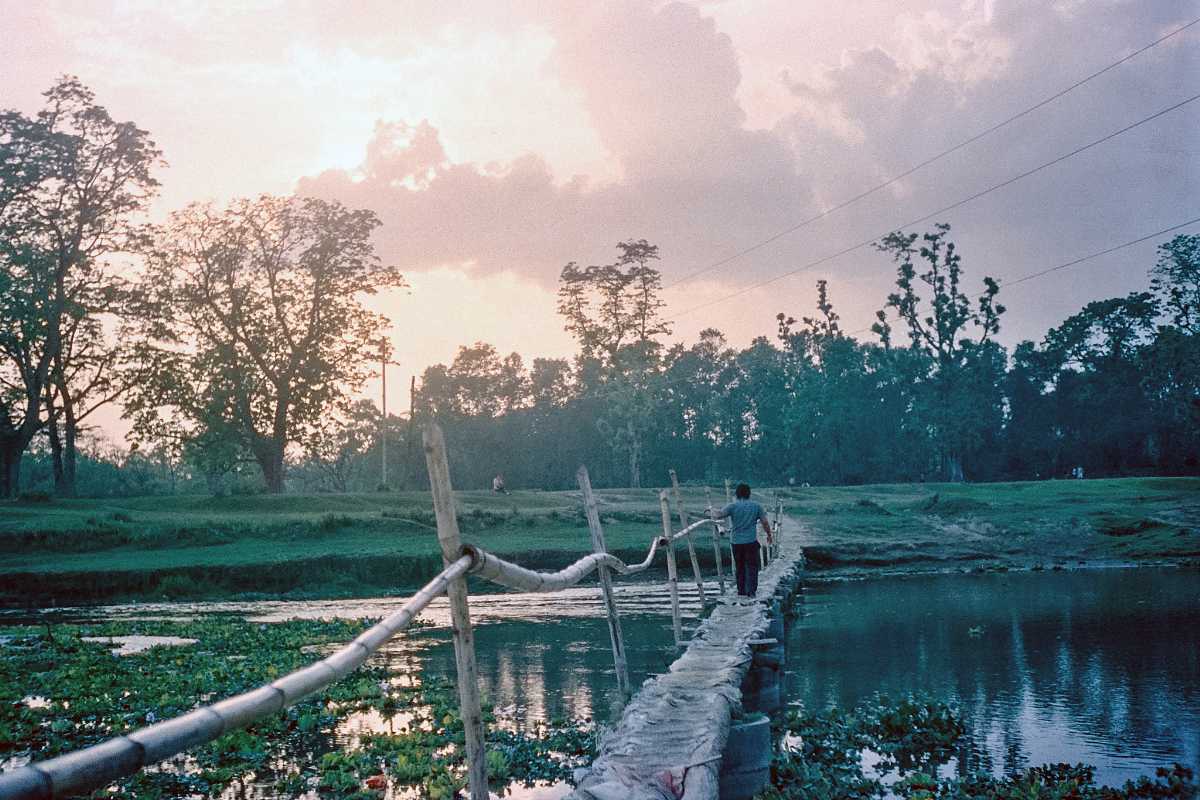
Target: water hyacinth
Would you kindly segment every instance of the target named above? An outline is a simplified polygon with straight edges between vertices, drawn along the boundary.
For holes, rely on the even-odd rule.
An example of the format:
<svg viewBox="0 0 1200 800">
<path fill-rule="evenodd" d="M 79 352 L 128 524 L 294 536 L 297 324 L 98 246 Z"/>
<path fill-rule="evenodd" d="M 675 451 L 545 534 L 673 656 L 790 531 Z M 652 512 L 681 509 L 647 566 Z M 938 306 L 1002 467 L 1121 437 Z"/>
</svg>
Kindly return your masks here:
<svg viewBox="0 0 1200 800">
<path fill-rule="evenodd" d="M 850 711 L 834 708 L 821 712 L 791 711 L 782 724 L 783 745 L 772 763 L 772 785 L 759 796 L 763 800 L 868 800 L 891 798 L 906 800 L 1114 800 L 1194 800 L 1200 792 L 1193 770 L 1179 764 L 1157 769 L 1155 778 L 1144 776 L 1121 787 L 1096 786 L 1093 767 L 1082 764 L 1056 764 L 1031 767 L 1016 774 L 998 777 L 979 771 L 951 777 L 939 776 L 939 769 L 967 751 L 966 728 L 958 711 L 944 702 L 911 696 L 897 701 L 878 695 Z"/>
<path fill-rule="evenodd" d="M 13 765 L 62 754 L 182 713 L 200 704 L 246 691 L 314 661 L 316 651 L 341 644 L 363 630 L 371 621 L 303 620 L 264 624 L 216 615 L 185 622 L 144 620 L 18 629 L 0 650 L 0 756 Z M 412 787 L 428 798 L 451 797 L 464 785 L 463 730 L 452 683 L 427 679 L 404 686 L 394 686 L 384 665 L 371 661 L 348 678 L 285 711 L 113 785 L 104 795 L 111 798 L 150 798 L 176 796 L 218 796 L 232 784 L 258 783 L 288 797 L 315 791 L 333 797 L 375 797 L 390 787 Z M 508 729 L 487 709 L 489 774 L 497 786 L 570 780 L 573 769 L 592 758 L 596 731 L 589 721 L 540 724 L 528 733 Z M 104 637 L 135 634 L 176 636 L 197 640 L 197 644 L 179 647 L 157 646 L 126 656 L 115 656 Z M 359 713 L 377 714 L 397 732 L 339 735 L 338 724 Z"/>
</svg>

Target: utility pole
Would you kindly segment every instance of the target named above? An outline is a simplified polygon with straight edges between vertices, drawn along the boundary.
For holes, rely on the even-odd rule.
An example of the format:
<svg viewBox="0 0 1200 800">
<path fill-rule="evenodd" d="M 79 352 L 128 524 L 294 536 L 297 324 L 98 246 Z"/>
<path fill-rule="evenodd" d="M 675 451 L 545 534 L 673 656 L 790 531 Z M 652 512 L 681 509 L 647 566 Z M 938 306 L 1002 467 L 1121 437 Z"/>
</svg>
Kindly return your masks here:
<svg viewBox="0 0 1200 800">
<path fill-rule="evenodd" d="M 379 434 L 380 438 L 381 460 L 381 487 L 386 489 L 388 485 L 387 480 L 387 407 L 387 381 L 386 368 L 388 364 L 398 365 L 398 362 L 390 361 L 390 344 L 386 338 L 381 338 L 380 343 L 381 377 L 382 387 L 382 414 Z"/>
<path fill-rule="evenodd" d="M 387 420 L 387 384 L 386 369 L 387 363 L 386 350 L 383 350 L 381 361 L 382 399 L 382 412 L 380 436 L 381 454 L 381 485 L 386 488 L 387 484 L 387 453 L 386 444 L 387 438 L 386 434 Z"/>
</svg>

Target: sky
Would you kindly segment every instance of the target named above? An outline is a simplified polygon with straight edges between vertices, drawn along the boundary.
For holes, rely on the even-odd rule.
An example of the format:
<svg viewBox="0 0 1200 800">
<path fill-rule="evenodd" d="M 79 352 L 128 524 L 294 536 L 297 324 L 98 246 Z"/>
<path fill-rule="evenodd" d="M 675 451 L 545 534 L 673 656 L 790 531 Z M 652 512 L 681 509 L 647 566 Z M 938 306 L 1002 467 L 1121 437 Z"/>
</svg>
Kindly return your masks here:
<svg viewBox="0 0 1200 800">
<path fill-rule="evenodd" d="M 401 381 L 388 396 L 406 405 L 408 376 L 480 339 L 527 358 L 570 356 L 575 348 L 555 312 L 557 276 L 566 262 L 611 263 L 617 241 L 642 237 L 658 245 L 675 339 L 692 343 L 701 329 L 716 327 L 737 347 L 774 330 L 775 313 L 812 314 L 817 279 L 828 279 L 833 303 L 850 331 L 868 327 L 895 279 L 894 264 L 868 246 L 829 258 L 1004 181 L 1200 93 L 1200 25 L 1194 26 L 998 131 L 815 223 L 778 235 L 1039 102 L 1200 16 L 1200 0 L 993 0 L 823 3 L 768 0 L 663 3 L 641 0 L 347 1 L 0 0 L 0 107 L 36 112 L 43 92 L 62 73 L 78 74 L 114 116 L 149 130 L 168 161 L 152 214 L 157 220 L 192 201 L 299 192 L 374 210 L 382 222 L 375 241 L 380 258 L 402 269 L 411 288 L 370 300 L 389 320 Z M 972 288 L 987 274 L 1000 280 L 1005 344 L 1036 338 L 1090 301 L 1145 288 L 1159 239 L 1004 289 L 1004 283 L 1200 216 L 1200 100 L 907 230 L 949 222 Z M 120 435 L 115 411 L 103 424 Z"/>
</svg>

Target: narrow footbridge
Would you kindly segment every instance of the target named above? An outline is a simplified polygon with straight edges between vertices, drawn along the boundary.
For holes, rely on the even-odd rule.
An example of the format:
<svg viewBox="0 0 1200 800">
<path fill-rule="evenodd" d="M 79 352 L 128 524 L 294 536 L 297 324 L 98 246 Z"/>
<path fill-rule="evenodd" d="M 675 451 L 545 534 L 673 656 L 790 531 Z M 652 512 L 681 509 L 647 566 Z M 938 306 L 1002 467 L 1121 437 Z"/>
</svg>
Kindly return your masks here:
<svg viewBox="0 0 1200 800">
<path fill-rule="evenodd" d="M 760 577 L 756 601 L 734 605 L 726 596 L 696 629 L 682 654 L 664 674 L 647 680 L 625 709 L 615 729 L 601 742 L 599 755 L 580 780 L 570 800 L 661 800 L 665 798 L 706 799 L 728 796 L 730 780 L 765 778 L 762 770 L 738 761 L 726 748 L 731 727 L 745 711 L 773 711 L 778 702 L 778 685 L 772 700 L 767 699 L 762 680 L 753 680 L 754 664 L 769 661 L 777 667 L 782 649 L 782 608 L 796 588 L 803 557 L 795 524 L 779 515 L 776 528 L 782 544 Z M 736 795 L 749 797 L 756 792 L 752 787 L 742 785 Z M 751 755 L 760 759 L 764 754 L 760 751 Z"/>
<path fill-rule="evenodd" d="M 767 729 L 763 717 L 746 723 L 746 711 L 773 711 L 779 706 L 778 669 L 783 659 L 782 607 L 795 590 L 803 560 L 798 527 L 784 517 L 779 501 L 774 506 L 774 543 L 761 548 L 762 569 L 756 598 L 737 603 L 721 562 L 729 540 L 711 511 L 690 522 L 673 472 L 674 515 L 669 492 L 659 493 L 663 532 L 654 538 L 644 561 L 630 566 L 606 551 L 600 517 L 585 467 L 578 472 L 594 553 L 555 573 L 535 572 L 461 542 L 441 429 L 433 425 L 425 434 L 425 448 L 445 569 L 393 613 L 326 658 L 264 686 L 78 751 L 0 773 L 0 800 L 39 800 L 84 794 L 282 710 L 352 673 L 394 636 L 404 630 L 433 599 L 444 594 L 450 599 L 461 715 L 464 723 L 468 789 L 471 800 L 489 800 L 483 730 L 466 575 L 474 575 L 513 589 L 534 592 L 559 592 L 597 571 L 605 602 L 618 689 L 627 702 L 616 726 L 602 739 L 596 760 L 578 775 L 572 800 L 658 800 L 750 796 L 766 775 L 763 763 L 746 770 L 727 746 L 750 737 L 729 737 L 733 726 L 754 727 L 760 739 Z M 630 689 L 619 615 L 612 588 L 612 575 L 631 575 L 651 568 L 660 549 L 666 557 L 675 645 L 680 654 L 666 673 L 647 680 L 634 694 Z M 693 631 L 685 631 L 680 610 L 676 548 L 684 543 L 703 606 L 713 610 Z M 709 598 L 695 548 L 711 543 L 720 595 Z"/>
</svg>

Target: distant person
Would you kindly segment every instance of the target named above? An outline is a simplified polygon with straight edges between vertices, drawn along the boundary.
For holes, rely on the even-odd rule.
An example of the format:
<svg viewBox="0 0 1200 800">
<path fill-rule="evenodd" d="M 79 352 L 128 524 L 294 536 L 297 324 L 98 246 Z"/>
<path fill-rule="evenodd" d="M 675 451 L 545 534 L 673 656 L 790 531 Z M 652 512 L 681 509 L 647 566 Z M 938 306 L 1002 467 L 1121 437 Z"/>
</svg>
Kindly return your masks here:
<svg viewBox="0 0 1200 800">
<path fill-rule="evenodd" d="M 493 479 L 492 487 L 493 493 L 509 495 L 509 493 L 505 486 L 503 475 L 498 473 Z"/>
<path fill-rule="evenodd" d="M 731 540 L 735 564 L 737 590 L 739 597 L 754 598 L 757 592 L 760 563 L 756 528 L 760 522 L 766 534 L 768 545 L 772 543 L 773 536 L 765 509 L 757 502 L 750 500 L 751 490 L 748 484 L 742 483 L 737 486 L 735 502 L 728 504 L 715 514 L 716 519 L 730 518 L 731 524 Z"/>
</svg>

